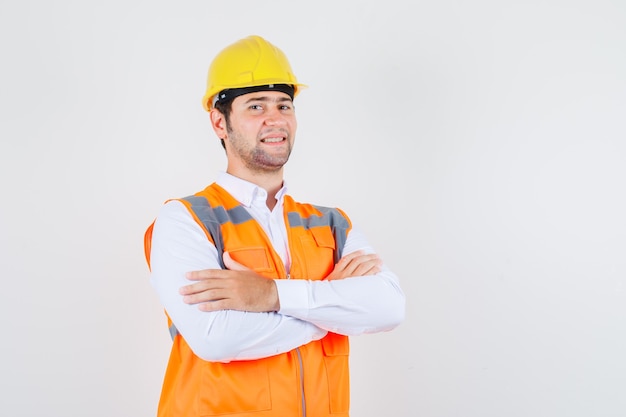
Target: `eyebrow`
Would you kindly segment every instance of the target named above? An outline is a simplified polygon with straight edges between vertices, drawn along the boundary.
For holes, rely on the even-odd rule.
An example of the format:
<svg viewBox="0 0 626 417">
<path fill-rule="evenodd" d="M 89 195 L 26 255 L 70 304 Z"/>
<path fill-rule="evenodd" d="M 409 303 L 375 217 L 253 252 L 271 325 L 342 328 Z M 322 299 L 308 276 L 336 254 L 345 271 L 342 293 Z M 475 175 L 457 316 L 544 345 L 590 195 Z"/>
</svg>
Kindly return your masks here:
<svg viewBox="0 0 626 417">
<path fill-rule="evenodd" d="M 268 96 L 259 96 L 255 97 L 252 97 L 248 99 L 244 102 L 246 104 L 255 101 L 274 102 L 278 103 L 283 102 L 292 102 L 293 100 L 289 97 L 285 97 L 281 96 L 273 99 Z"/>
</svg>

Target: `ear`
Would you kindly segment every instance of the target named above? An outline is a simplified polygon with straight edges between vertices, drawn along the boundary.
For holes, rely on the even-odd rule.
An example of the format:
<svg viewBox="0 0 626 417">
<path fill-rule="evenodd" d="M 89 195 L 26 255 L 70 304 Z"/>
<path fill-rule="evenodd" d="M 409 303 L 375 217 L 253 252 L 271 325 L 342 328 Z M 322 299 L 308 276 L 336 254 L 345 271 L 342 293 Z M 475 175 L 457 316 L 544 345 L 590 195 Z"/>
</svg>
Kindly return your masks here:
<svg viewBox="0 0 626 417">
<path fill-rule="evenodd" d="M 215 133 L 220 139 L 224 139 L 227 135 L 226 122 L 223 114 L 214 108 L 210 110 L 210 116 L 211 124 Z"/>
</svg>

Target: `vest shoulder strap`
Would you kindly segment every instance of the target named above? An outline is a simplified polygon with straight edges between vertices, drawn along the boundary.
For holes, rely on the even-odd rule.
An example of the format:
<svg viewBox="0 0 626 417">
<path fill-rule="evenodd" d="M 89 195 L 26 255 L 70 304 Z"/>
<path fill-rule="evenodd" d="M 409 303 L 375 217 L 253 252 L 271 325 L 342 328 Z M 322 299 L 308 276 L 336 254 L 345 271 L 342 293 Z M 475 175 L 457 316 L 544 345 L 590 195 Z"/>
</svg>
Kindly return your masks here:
<svg viewBox="0 0 626 417">
<path fill-rule="evenodd" d="M 218 259 L 221 267 L 225 268 L 223 261 L 224 244 L 220 225 L 230 220 L 226 211 L 223 207 L 212 207 L 206 198 L 199 196 L 193 195 L 180 199 L 189 203 L 191 209 L 195 214 L 197 218 L 201 221 L 205 228 L 211 236 L 218 253 Z M 247 212 L 243 207 L 239 206 L 238 215 L 244 214 L 240 211 L 242 210 L 249 216 Z"/>
</svg>

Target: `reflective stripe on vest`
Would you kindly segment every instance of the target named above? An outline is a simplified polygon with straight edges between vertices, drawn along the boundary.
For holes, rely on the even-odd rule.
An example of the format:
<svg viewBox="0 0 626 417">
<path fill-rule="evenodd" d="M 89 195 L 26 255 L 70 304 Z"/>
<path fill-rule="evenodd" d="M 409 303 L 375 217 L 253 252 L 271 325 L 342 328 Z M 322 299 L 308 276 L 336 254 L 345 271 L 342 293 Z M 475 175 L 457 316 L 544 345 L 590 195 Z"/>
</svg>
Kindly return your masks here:
<svg viewBox="0 0 626 417">
<path fill-rule="evenodd" d="M 288 213 L 288 222 L 291 227 L 296 227 L 300 226 L 305 228 L 306 231 L 316 227 L 323 227 L 330 226 L 333 231 L 333 235 L 335 239 L 336 248 L 334 258 L 336 264 L 341 258 L 347 237 L 347 232 L 349 225 L 346 219 L 335 209 L 318 206 L 313 206 L 322 213 L 322 216 L 311 216 L 307 218 L 301 217 L 299 213 L 295 212 Z"/>
<path fill-rule="evenodd" d="M 254 219 L 243 206 L 237 206 L 229 210 L 224 209 L 222 206 L 214 207 L 210 206 L 206 198 L 197 196 L 189 196 L 182 199 L 189 202 L 193 211 L 207 229 L 213 239 L 219 255 L 219 261 L 222 268 L 225 268 L 221 255 L 223 252 L 223 240 L 221 236 L 221 230 L 220 226 L 228 222 L 235 224 L 240 224 Z M 316 227 L 324 227 L 329 226 L 332 228 L 336 246 L 335 257 L 335 263 L 341 258 L 347 237 L 347 231 L 349 227 L 348 222 L 339 211 L 333 208 L 318 206 L 313 206 L 322 213 L 322 216 L 311 216 L 307 218 L 302 218 L 298 212 L 290 212 L 287 216 L 290 227 L 304 227 L 306 231 Z"/>
<path fill-rule="evenodd" d="M 173 341 L 175 338 L 179 333 L 177 329 L 174 325 L 175 324 L 171 324 L 169 327 L 169 332 L 172 339 Z"/>
<path fill-rule="evenodd" d="M 189 202 L 193 211 L 203 224 L 212 237 L 218 253 L 218 260 L 222 268 L 225 269 L 222 256 L 224 249 L 220 226 L 228 222 L 235 224 L 240 224 L 253 219 L 247 210 L 242 206 L 237 206 L 229 210 L 224 209 L 222 206 L 214 207 L 210 206 L 206 198 L 197 196 L 189 196 L 181 199 Z"/>
</svg>

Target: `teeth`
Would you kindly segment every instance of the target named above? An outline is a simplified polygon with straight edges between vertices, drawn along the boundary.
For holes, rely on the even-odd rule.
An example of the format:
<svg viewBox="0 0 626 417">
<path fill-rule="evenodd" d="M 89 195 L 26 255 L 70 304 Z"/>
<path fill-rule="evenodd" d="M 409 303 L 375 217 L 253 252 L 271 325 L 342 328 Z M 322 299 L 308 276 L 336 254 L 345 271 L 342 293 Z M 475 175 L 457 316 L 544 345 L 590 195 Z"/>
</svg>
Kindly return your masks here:
<svg viewBox="0 0 626 417">
<path fill-rule="evenodd" d="M 267 138 L 262 140 L 262 141 L 268 143 L 273 143 L 280 142 L 284 139 L 282 138 Z"/>
</svg>

